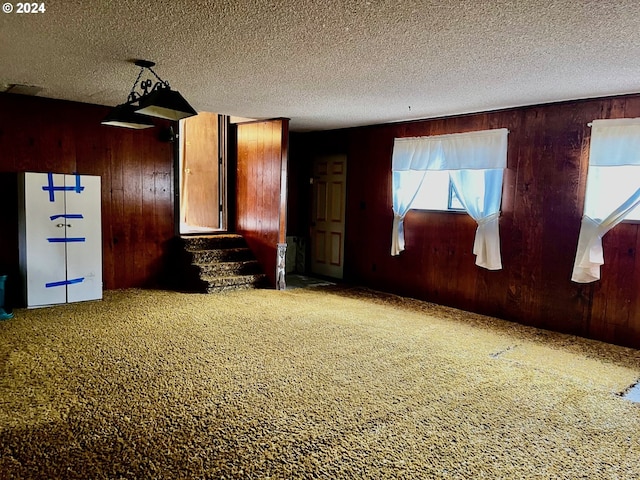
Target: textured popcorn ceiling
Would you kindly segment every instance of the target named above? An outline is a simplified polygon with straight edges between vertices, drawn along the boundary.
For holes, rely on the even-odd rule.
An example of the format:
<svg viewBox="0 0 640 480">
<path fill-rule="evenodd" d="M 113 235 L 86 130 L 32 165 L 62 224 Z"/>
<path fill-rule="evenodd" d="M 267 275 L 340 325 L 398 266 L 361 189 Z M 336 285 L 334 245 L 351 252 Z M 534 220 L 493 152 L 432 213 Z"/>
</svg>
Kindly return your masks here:
<svg viewBox="0 0 640 480">
<path fill-rule="evenodd" d="M 156 72 L 182 93 L 196 109 L 250 118 L 290 117 L 292 130 L 315 130 L 450 115 L 563 100 L 640 92 L 640 0 L 514 0 L 508 1 L 350 0 L 336 1 L 290 0 L 46 0 L 46 14 L 0 13 L 0 87 L 15 84 L 42 86 L 41 96 L 108 105 L 123 103 L 139 70 L 129 61 L 140 58 L 156 61 Z"/>
</svg>

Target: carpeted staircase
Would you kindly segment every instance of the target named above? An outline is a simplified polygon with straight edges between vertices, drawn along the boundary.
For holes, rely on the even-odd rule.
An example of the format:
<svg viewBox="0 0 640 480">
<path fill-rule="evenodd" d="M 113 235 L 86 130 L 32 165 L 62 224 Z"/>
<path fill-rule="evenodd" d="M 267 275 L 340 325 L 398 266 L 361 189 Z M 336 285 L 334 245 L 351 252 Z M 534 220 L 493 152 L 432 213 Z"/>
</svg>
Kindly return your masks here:
<svg viewBox="0 0 640 480">
<path fill-rule="evenodd" d="M 203 293 L 209 293 L 242 289 L 267 287 L 267 281 L 260 265 L 247 245 L 243 237 L 237 234 L 218 234 L 202 236 L 182 236 L 178 240 L 175 271 L 176 275 L 172 282 L 179 290 Z"/>
</svg>

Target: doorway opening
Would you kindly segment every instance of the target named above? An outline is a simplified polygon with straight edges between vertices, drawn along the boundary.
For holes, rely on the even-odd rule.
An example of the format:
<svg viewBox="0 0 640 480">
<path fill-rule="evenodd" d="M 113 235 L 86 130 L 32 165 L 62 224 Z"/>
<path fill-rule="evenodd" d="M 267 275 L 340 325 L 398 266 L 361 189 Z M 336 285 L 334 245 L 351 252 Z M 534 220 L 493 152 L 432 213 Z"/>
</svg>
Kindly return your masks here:
<svg viewBox="0 0 640 480">
<path fill-rule="evenodd" d="M 226 171 L 227 157 L 226 141 L 228 117 L 208 112 L 200 112 L 198 115 L 179 121 L 178 167 L 179 213 L 179 234 L 184 235 L 223 232 L 227 230 L 227 215 L 226 200 L 227 192 Z"/>
</svg>

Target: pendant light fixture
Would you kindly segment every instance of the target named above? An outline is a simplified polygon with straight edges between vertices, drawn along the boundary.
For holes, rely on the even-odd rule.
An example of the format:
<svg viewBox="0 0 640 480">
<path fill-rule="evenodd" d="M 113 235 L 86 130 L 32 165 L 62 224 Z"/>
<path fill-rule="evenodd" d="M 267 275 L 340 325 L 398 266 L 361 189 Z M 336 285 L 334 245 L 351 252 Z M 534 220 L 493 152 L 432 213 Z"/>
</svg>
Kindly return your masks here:
<svg viewBox="0 0 640 480">
<path fill-rule="evenodd" d="M 140 71 L 125 103 L 115 107 L 101 123 L 107 125 L 136 129 L 142 129 L 149 128 L 154 126 L 148 117 L 156 117 L 175 121 L 196 115 L 197 113 L 179 92 L 171 89 L 169 83 L 158 76 L 153 69 L 154 62 L 143 60 L 135 60 L 135 65 L 140 67 Z M 140 81 L 146 70 L 155 76 L 155 80 L 150 78 Z M 139 86 L 141 93 L 135 90 Z"/>
<path fill-rule="evenodd" d="M 127 104 L 122 104 L 113 108 L 111 112 L 102 120 L 101 124 L 106 125 L 135 129 L 143 129 L 150 128 L 155 126 L 150 119 L 142 115 L 136 113 L 133 105 Z"/>
</svg>

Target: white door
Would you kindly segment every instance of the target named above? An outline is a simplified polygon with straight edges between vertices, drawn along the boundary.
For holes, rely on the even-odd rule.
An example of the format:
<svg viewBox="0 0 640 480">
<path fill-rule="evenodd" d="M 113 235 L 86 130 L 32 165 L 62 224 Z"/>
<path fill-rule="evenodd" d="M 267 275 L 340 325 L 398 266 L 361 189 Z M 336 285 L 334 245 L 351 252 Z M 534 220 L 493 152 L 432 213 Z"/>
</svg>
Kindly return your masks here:
<svg viewBox="0 0 640 480">
<path fill-rule="evenodd" d="M 65 175 L 66 229 L 66 248 L 67 302 L 102 299 L 102 246 L 101 223 L 101 186 L 100 177 L 94 176 L 85 176 Z"/>
<path fill-rule="evenodd" d="M 311 269 L 313 273 L 336 278 L 343 278 L 345 214 L 346 192 L 346 155 L 334 155 L 315 159 L 313 167 L 313 207 L 311 223 Z"/>
<path fill-rule="evenodd" d="M 64 186 L 64 175 L 58 174 L 34 173 L 26 173 L 24 177 L 25 199 L 25 208 L 26 274 L 27 306 L 40 306 L 66 302 L 65 221 L 57 215 L 65 213 L 64 191 L 55 189 Z"/>
</svg>

